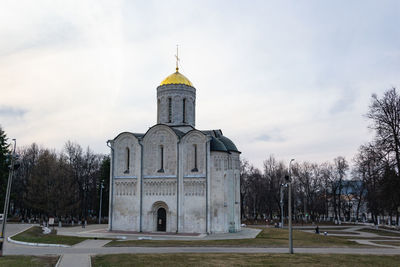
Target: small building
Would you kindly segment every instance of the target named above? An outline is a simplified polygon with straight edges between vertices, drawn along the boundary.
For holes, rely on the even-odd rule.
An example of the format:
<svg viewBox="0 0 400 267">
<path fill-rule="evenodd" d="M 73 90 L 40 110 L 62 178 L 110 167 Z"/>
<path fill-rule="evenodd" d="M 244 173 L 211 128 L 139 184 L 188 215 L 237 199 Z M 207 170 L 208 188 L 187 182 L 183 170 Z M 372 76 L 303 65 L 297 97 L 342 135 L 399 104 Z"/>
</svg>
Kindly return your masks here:
<svg viewBox="0 0 400 267">
<path fill-rule="evenodd" d="M 234 232 L 240 230 L 240 153 L 233 142 L 223 134 L 221 130 L 199 130 L 195 128 L 196 89 L 190 81 L 180 73 L 177 66 L 176 72 L 165 78 L 157 88 L 157 124 L 151 127 L 145 133 L 123 132 L 108 142 L 111 149 L 111 157 L 109 230 L 118 230 L 140 232 L 201 233 L 215 233 Z"/>
</svg>

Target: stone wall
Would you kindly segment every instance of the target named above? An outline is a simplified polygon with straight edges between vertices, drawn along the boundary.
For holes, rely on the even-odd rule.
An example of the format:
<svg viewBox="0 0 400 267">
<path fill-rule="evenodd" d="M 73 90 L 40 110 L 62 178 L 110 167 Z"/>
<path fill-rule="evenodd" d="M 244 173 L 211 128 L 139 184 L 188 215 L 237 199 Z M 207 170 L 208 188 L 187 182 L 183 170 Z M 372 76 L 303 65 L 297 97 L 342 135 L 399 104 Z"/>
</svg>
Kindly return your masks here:
<svg viewBox="0 0 400 267">
<path fill-rule="evenodd" d="M 231 154 L 223 152 L 211 152 L 211 222 L 211 232 L 215 233 L 220 232 L 236 231 L 240 230 L 240 165 L 237 164 L 239 157 L 239 153 L 232 152 Z"/>
<path fill-rule="evenodd" d="M 182 193 L 180 199 L 180 231 L 192 233 L 202 233 L 206 232 L 206 180 L 207 176 L 206 163 L 206 148 L 208 137 L 201 132 L 196 130 L 194 130 L 187 133 L 182 139 L 180 145 L 180 156 L 181 166 L 180 179 L 181 191 Z"/>
<path fill-rule="evenodd" d="M 157 231 L 157 210 L 161 207 L 167 211 L 166 226 L 166 232 L 206 233 L 207 229 L 207 189 L 208 187 L 209 214 L 210 218 L 209 229 L 212 233 L 235 231 L 240 230 L 240 170 L 239 153 L 232 153 L 208 151 L 207 142 L 209 138 L 197 130 L 190 131 L 179 141 L 175 133 L 170 127 L 163 125 L 156 125 L 148 131 L 141 141 L 143 145 L 143 177 L 141 177 L 141 147 L 138 139 L 131 133 L 122 133 L 114 141 L 113 216 L 113 230 L 140 231 L 140 183 L 143 178 L 142 207 L 142 231 L 147 232 Z M 162 146 L 164 155 L 162 167 L 160 146 Z M 127 147 L 130 154 L 129 161 L 127 161 Z M 209 155 L 208 164 L 209 173 L 207 173 L 207 155 Z"/>
<path fill-rule="evenodd" d="M 143 140 L 144 157 L 143 168 L 143 172 L 144 178 L 161 176 L 174 177 L 176 178 L 177 174 L 177 146 L 178 138 L 174 132 L 168 127 L 163 125 L 158 125 L 151 128 L 146 134 Z M 163 153 L 163 160 L 161 158 L 161 153 Z M 162 160 L 163 162 L 163 166 L 161 166 Z"/>
<path fill-rule="evenodd" d="M 170 84 L 157 87 L 157 123 L 160 123 L 170 125 L 179 125 L 186 124 L 190 125 L 195 126 L 195 107 L 196 97 L 195 88 L 189 86 L 178 84 Z M 169 122 L 169 102 L 168 98 L 171 98 L 172 109 L 172 113 L 171 122 Z M 183 99 L 186 99 L 186 111 L 185 122 L 183 119 Z"/>
<path fill-rule="evenodd" d="M 139 214 L 140 208 L 139 204 L 140 198 L 140 192 L 139 188 L 140 178 L 140 164 L 141 148 L 138 140 L 132 133 L 121 133 L 114 141 L 114 179 L 111 181 L 113 185 L 112 191 L 113 195 L 112 220 L 112 229 L 135 231 L 139 231 Z"/>
</svg>

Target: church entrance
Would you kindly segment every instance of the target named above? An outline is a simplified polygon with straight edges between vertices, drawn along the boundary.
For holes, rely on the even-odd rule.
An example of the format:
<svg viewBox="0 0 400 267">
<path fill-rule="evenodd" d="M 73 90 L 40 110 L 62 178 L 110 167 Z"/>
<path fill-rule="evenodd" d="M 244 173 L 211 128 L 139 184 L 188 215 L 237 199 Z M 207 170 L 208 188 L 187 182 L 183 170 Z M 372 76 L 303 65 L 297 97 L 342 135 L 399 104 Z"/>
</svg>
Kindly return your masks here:
<svg viewBox="0 0 400 267">
<path fill-rule="evenodd" d="M 157 231 L 166 231 L 166 210 L 164 208 L 160 207 L 157 211 Z"/>
</svg>

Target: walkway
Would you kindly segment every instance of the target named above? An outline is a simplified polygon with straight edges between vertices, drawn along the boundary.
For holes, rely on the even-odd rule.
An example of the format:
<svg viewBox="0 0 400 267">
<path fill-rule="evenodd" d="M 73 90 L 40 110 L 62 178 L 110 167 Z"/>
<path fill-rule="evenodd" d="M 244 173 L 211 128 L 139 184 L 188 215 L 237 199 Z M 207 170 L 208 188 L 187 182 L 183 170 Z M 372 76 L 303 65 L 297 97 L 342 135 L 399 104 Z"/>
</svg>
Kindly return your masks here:
<svg viewBox="0 0 400 267">
<path fill-rule="evenodd" d="M 66 266 L 87 267 L 91 266 L 90 256 L 100 254 L 112 254 L 127 253 L 131 254 L 140 253 L 149 253 L 153 254 L 160 253 L 288 253 L 288 248 L 272 248 L 250 247 L 105 247 L 103 246 L 111 240 L 86 240 L 74 246 L 65 248 L 57 247 L 36 247 L 20 245 L 7 242 L 6 241 L 4 255 L 62 255 L 59 266 Z M 294 248 L 294 253 L 341 254 L 364 254 L 387 255 L 400 255 L 400 248 L 387 245 L 381 245 L 385 247 L 364 248 Z M 30 227 L 30 225 L 10 224 L 8 227 L 8 236 Z M 92 231 L 102 229 L 99 226 L 98 229 L 90 229 L 86 228 L 83 232 L 81 227 L 80 229 L 72 229 L 65 228 L 65 231 L 75 232 L 75 235 L 84 236 Z M 243 232 L 243 235 L 254 234 L 253 229 L 246 228 L 248 231 Z M 363 236 L 378 236 L 371 233 L 359 232 Z M 234 238 L 236 234 L 227 234 L 223 239 Z M 345 230 L 353 232 L 358 230 L 354 227 L 350 227 Z M 139 234 L 128 234 L 130 238 L 138 238 Z M 176 238 L 176 235 L 167 235 L 162 238 Z M 215 239 L 222 239 L 222 235 L 215 235 Z M 360 239 L 360 242 L 365 242 L 365 240 Z M 189 237 L 193 239 L 199 237 Z M 391 237 L 387 239 L 393 240 Z M 377 244 L 372 245 L 377 246 Z"/>
<path fill-rule="evenodd" d="M 91 265 L 91 259 L 89 254 L 76 253 L 72 253 L 70 254 L 62 254 L 60 262 L 59 267 L 68 267 L 75 266 L 90 267 Z M 103 247 L 105 244 L 109 242 L 109 240 L 86 240 L 82 242 L 77 244 L 78 245 L 73 246 L 73 248 L 81 250 L 88 249 L 94 249 Z"/>
<path fill-rule="evenodd" d="M 249 228 L 242 228 L 241 232 L 234 233 L 212 234 L 213 235 L 199 234 L 186 234 L 164 233 L 143 233 L 123 231 L 117 231 L 109 232 L 107 229 L 107 225 L 103 224 L 99 225 L 97 224 L 95 225 L 89 225 L 84 228 L 80 227 L 82 226 L 56 228 L 58 235 L 77 236 L 95 238 L 93 237 L 102 238 L 108 238 L 130 240 L 136 240 L 144 237 L 145 238 L 155 240 L 209 240 L 232 239 L 236 239 L 255 238 L 261 231 L 261 229 Z"/>
<path fill-rule="evenodd" d="M 339 230 L 339 231 L 343 233 L 337 234 L 338 231 L 333 228 L 331 229 L 336 231 L 333 233 L 329 233 L 329 229 L 326 233 L 330 236 L 342 236 L 349 237 L 349 241 L 354 241 L 360 244 L 368 245 L 378 247 L 387 248 L 400 249 L 400 247 L 392 245 L 386 244 L 379 244 L 374 241 L 399 241 L 400 246 L 400 234 L 398 231 L 390 230 L 379 228 L 379 230 L 399 234 L 398 236 L 386 236 L 380 235 L 373 233 L 361 231 L 359 230 L 363 228 L 369 228 L 361 225 L 362 226 L 349 226 L 344 229 Z M 311 230 L 302 230 L 305 232 L 314 233 L 315 227 Z M 326 229 L 328 227 L 321 226 L 322 229 Z M 336 227 L 340 229 L 344 227 Z M 322 233 L 324 231 L 321 231 L 321 235 Z"/>
<path fill-rule="evenodd" d="M 98 248 L 88 247 L 79 248 L 77 247 L 63 248 L 41 247 L 29 247 L 7 243 L 5 255 L 75 255 L 80 254 L 84 255 L 107 254 L 112 254 L 127 253 L 131 254 L 142 253 L 221 253 L 288 253 L 288 248 L 271 248 L 249 247 L 96 247 Z M 384 248 L 298 248 L 294 247 L 294 253 L 314 253 L 337 254 L 363 254 L 386 255 L 400 255 L 400 249 Z"/>
</svg>

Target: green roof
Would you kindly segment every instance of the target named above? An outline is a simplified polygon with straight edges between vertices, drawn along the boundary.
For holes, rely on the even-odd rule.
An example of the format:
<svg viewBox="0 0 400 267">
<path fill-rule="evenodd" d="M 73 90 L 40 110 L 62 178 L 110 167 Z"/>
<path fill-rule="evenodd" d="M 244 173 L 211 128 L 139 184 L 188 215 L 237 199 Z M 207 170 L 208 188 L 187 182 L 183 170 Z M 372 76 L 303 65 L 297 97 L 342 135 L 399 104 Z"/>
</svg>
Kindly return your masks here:
<svg viewBox="0 0 400 267">
<path fill-rule="evenodd" d="M 210 150 L 213 151 L 215 151 L 228 152 L 227 148 L 225 146 L 221 141 L 216 138 L 212 136 L 211 137 L 210 146 Z"/>
<path fill-rule="evenodd" d="M 237 148 L 233 142 L 228 138 L 222 135 L 223 136 L 218 137 L 218 138 L 225 146 L 228 151 L 239 152 Z"/>
</svg>

